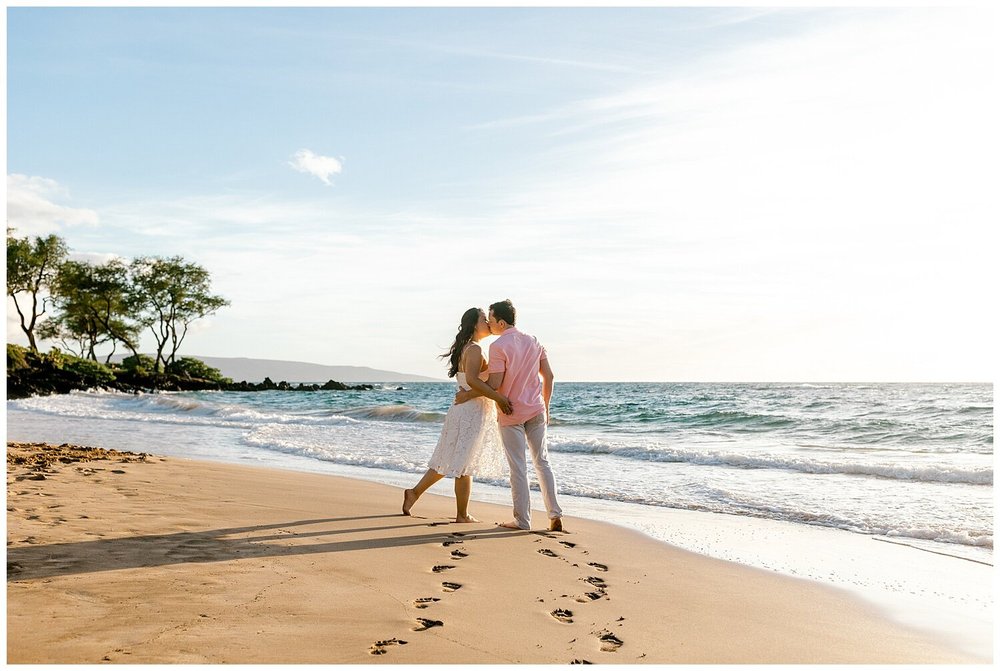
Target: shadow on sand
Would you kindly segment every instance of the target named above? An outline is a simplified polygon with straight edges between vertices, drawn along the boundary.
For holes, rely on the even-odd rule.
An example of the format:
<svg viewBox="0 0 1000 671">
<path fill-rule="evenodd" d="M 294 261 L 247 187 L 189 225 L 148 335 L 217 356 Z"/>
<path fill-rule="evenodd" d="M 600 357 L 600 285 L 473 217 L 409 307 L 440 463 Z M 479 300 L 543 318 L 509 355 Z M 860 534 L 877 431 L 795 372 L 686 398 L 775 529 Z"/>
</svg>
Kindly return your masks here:
<svg viewBox="0 0 1000 671">
<path fill-rule="evenodd" d="M 277 557 L 413 546 L 454 541 L 453 530 L 459 527 L 467 540 L 511 537 L 529 532 L 499 528 L 471 529 L 466 525 L 431 524 L 420 519 L 396 514 L 300 520 L 282 523 L 120 538 L 106 538 L 68 543 L 7 547 L 7 582 L 13 582 L 96 572 L 191 563 L 209 563 L 251 558 Z M 408 520 L 403 524 L 388 524 L 376 526 L 350 526 L 352 522 L 378 519 Z M 415 535 L 394 533 L 386 535 L 386 531 L 434 526 L 435 531 Z M 365 537 L 308 543 L 299 541 L 347 535 L 369 535 Z"/>
</svg>

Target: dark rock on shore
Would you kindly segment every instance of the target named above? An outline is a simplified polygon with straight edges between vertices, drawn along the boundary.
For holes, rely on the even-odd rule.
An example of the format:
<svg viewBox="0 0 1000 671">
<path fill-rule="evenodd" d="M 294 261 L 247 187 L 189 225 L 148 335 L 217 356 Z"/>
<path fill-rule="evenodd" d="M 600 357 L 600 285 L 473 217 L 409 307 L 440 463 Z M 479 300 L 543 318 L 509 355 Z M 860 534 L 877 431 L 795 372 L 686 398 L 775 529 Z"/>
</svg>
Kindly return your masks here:
<svg viewBox="0 0 1000 671">
<path fill-rule="evenodd" d="M 322 385 L 299 383 L 296 387 L 285 381 L 274 383 L 271 379 L 266 377 L 262 383 L 252 383 L 245 381 L 224 385 L 222 389 L 228 391 L 307 391 L 354 391 L 371 390 L 375 387 L 369 384 L 349 385 L 336 381 L 330 380 Z"/>
<path fill-rule="evenodd" d="M 36 353 L 19 346 L 7 344 L 7 394 L 9 399 L 68 393 L 75 390 L 103 389 L 133 393 L 163 391 L 202 391 L 206 390 L 247 392 L 264 391 L 363 391 L 375 389 L 370 384 L 350 385 L 331 380 L 322 385 L 301 383 L 294 387 L 286 381 L 275 383 L 269 377 L 258 383 L 243 381 L 237 383 L 221 375 L 219 371 L 195 359 L 184 358 L 168 365 L 166 371 L 156 372 L 152 358 L 142 356 L 126 358 L 121 365 L 105 365 L 95 361 L 83 359 L 54 350 L 46 353 Z"/>
</svg>

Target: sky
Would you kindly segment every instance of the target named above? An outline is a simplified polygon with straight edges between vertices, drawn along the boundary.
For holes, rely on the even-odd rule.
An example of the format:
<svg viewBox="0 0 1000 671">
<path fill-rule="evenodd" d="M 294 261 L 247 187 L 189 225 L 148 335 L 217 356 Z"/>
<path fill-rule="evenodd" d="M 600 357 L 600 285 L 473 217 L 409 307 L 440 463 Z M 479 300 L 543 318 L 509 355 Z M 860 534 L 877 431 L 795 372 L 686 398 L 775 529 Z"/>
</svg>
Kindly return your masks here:
<svg viewBox="0 0 1000 671">
<path fill-rule="evenodd" d="M 883 8 L 737 7 L 557 8 L 64 8 L 7 8 L 7 215 L 18 236 L 60 234 L 79 260 L 180 255 L 209 269 L 215 290 L 232 304 L 196 324 L 180 353 L 365 366 L 445 378 L 440 354 L 451 344 L 463 311 L 510 297 L 518 311 L 518 326 L 544 343 L 558 381 L 988 381 L 997 378 L 995 269 L 1000 102 L 997 13 L 988 7 Z M 8 299 L 7 342 L 26 343 Z"/>
</svg>

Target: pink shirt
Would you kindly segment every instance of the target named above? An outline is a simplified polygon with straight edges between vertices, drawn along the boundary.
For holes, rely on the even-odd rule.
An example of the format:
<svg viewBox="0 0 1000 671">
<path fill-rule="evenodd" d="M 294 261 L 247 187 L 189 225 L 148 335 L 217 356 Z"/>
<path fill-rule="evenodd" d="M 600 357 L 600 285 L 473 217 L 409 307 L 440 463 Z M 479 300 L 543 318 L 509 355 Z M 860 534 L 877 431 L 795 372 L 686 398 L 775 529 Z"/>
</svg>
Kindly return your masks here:
<svg viewBox="0 0 1000 671">
<path fill-rule="evenodd" d="M 510 400 L 513 412 L 509 415 L 498 413 L 498 420 L 500 425 L 508 426 L 522 423 L 545 411 L 541 379 L 539 373 L 540 361 L 547 358 L 546 350 L 534 337 L 523 333 L 510 326 L 490 345 L 488 370 L 489 374 L 498 373 L 505 373 L 498 391 Z"/>
</svg>

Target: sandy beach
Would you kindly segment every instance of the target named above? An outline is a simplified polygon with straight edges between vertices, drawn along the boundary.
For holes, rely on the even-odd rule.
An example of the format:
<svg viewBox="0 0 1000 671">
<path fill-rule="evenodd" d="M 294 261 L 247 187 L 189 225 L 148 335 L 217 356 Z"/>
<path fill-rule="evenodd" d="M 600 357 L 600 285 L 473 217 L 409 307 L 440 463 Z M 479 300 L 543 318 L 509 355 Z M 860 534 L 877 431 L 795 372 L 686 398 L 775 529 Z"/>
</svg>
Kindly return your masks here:
<svg viewBox="0 0 1000 671">
<path fill-rule="evenodd" d="M 483 523 L 460 525 L 449 522 L 454 502 L 446 496 L 424 495 L 409 518 L 399 514 L 401 489 L 328 475 L 142 455 L 62 446 L 7 444 L 7 662 L 12 663 L 737 663 L 965 663 L 977 661 L 926 634 L 894 624 L 860 600 L 832 588 L 690 553 L 609 524 L 567 516 L 565 534 L 541 531 L 544 515 L 537 515 L 533 533 L 500 529 L 492 523 L 507 518 L 509 509 L 474 501 L 472 511 Z"/>
</svg>

